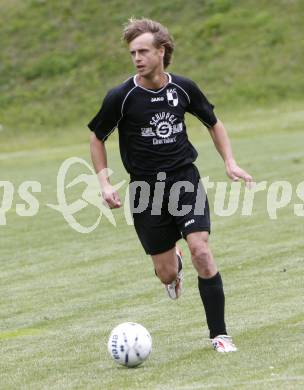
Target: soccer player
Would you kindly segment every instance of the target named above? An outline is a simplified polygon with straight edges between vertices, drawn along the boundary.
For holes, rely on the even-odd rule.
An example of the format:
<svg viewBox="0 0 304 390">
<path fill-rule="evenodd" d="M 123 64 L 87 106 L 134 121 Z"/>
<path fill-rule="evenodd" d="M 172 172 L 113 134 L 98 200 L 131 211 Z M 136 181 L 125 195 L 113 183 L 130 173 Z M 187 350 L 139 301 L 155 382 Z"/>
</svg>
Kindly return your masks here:
<svg viewBox="0 0 304 390">
<path fill-rule="evenodd" d="M 120 152 L 123 164 L 130 175 L 131 201 L 135 229 L 143 247 L 147 254 L 151 255 L 156 275 L 165 286 L 170 298 L 176 299 L 180 296 L 183 276 L 182 265 L 182 255 L 176 243 L 181 237 L 185 239 L 190 250 L 192 262 L 198 274 L 198 288 L 205 311 L 211 342 L 217 352 L 231 352 L 237 350 L 227 333 L 224 316 L 225 299 L 221 277 L 208 244 L 210 229 L 209 206 L 201 184 L 199 172 L 193 163 L 197 157 L 197 152 L 188 139 L 184 118 L 186 112 L 193 114 L 207 127 L 217 150 L 224 161 L 227 175 L 234 181 L 242 179 L 248 184 L 252 181 L 252 177 L 238 166 L 234 158 L 227 132 L 221 121 L 215 116 L 214 107 L 207 99 L 197 85 L 192 80 L 164 71 L 170 63 L 174 47 L 173 41 L 166 28 L 159 23 L 148 19 L 130 19 L 123 32 L 123 37 L 128 45 L 132 60 L 136 70 L 136 74 L 108 92 L 99 111 L 87 126 L 92 130 L 90 142 L 91 154 L 94 167 L 99 176 L 103 198 L 110 208 L 117 208 L 121 206 L 119 195 L 110 183 L 108 176 L 104 173 L 107 167 L 105 141 L 114 130 L 118 127 Z M 142 198 L 146 198 L 147 202 L 141 202 Z M 183 213 L 185 206 L 188 211 Z"/>
</svg>

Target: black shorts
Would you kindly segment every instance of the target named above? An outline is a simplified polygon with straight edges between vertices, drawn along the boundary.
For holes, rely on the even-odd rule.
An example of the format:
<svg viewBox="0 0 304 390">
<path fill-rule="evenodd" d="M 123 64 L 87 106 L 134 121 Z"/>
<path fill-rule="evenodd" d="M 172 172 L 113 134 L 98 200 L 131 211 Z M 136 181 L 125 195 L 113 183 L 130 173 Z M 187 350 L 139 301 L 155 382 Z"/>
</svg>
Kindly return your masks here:
<svg viewBox="0 0 304 390">
<path fill-rule="evenodd" d="M 201 231 L 208 231 L 210 234 L 210 221 L 209 206 L 207 197 L 201 181 L 199 172 L 195 165 L 191 164 L 169 173 L 160 172 L 157 176 L 131 177 L 130 186 L 130 205 L 135 227 L 137 234 L 146 253 L 152 255 L 158 254 L 166 251 L 174 247 L 177 241 L 181 238 L 185 238 L 189 233 Z"/>
</svg>

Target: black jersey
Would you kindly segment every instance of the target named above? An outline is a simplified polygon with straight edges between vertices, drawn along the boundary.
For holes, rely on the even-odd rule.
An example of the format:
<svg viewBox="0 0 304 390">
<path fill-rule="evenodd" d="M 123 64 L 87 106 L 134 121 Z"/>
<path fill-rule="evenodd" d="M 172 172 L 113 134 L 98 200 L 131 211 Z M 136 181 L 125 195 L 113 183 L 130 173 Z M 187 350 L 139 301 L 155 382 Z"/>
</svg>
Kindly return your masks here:
<svg viewBox="0 0 304 390">
<path fill-rule="evenodd" d="M 98 139 L 105 141 L 114 130 L 118 127 L 121 158 L 126 169 L 131 175 L 153 175 L 160 171 L 169 172 L 194 162 L 197 157 L 197 152 L 188 139 L 184 118 L 185 112 L 193 114 L 208 128 L 216 124 L 217 120 L 213 111 L 214 106 L 210 103 L 195 83 L 187 78 L 167 73 L 168 83 L 160 89 L 156 90 L 147 89 L 137 84 L 135 75 L 120 85 L 110 90 L 107 94 L 98 113 L 91 121 L 88 126 L 96 135 Z"/>
</svg>

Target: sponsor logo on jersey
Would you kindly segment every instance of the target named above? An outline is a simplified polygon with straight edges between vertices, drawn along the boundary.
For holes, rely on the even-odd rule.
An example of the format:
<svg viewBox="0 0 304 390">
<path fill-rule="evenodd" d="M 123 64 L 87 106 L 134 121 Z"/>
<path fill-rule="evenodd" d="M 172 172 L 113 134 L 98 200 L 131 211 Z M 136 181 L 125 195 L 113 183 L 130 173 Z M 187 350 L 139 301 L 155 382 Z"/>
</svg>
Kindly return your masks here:
<svg viewBox="0 0 304 390">
<path fill-rule="evenodd" d="M 185 222 L 184 226 L 186 227 L 196 222 L 195 221 L 194 219 L 190 219 L 192 220 L 187 220 L 189 221 Z"/>
<path fill-rule="evenodd" d="M 156 137 L 159 139 L 168 139 L 172 135 L 180 133 L 184 130 L 182 121 L 177 123 L 178 118 L 169 112 L 157 112 L 151 119 L 150 123 L 151 127 L 145 127 L 141 128 L 141 135 L 144 137 Z M 176 137 L 172 138 L 173 142 L 176 142 Z M 160 144 L 157 142 L 153 140 L 153 144 Z"/>
<path fill-rule="evenodd" d="M 151 102 L 158 102 L 163 101 L 166 99 L 163 97 L 152 97 L 151 100 Z"/>
<path fill-rule="evenodd" d="M 173 89 L 167 89 L 167 100 L 169 105 L 173 107 L 176 107 L 178 104 L 178 95 L 175 88 Z"/>
<path fill-rule="evenodd" d="M 176 138 L 175 134 L 180 133 L 184 131 L 184 127 L 182 122 L 178 122 L 179 119 L 174 115 L 169 112 L 162 112 L 158 112 L 154 114 L 149 123 L 151 127 L 141 127 L 141 137 L 149 137 L 153 138 L 152 141 L 153 145 L 159 145 L 163 144 L 176 143 Z"/>
<path fill-rule="evenodd" d="M 141 135 L 144 137 L 155 137 L 156 135 L 161 138 L 165 138 L 169 136 L 170 135 L 165 135 L 170 133 L 172 127 L 172 133 L 174 134 L 179 133 L 183 131 L 183 124 L 181 123 L 176 124 L 171 126 L 171 124 L 167 122 L 162 122 L 157 125 L 155 132 L 151 127 L 147 128 L 141 128 Z"/>
<path fill-rule="evenodd" d="M 169 112 L 158 112 L 160 113 L 156 113 L 152 118 L 150 122 L 150 125 L 155 126 L 157 126 L 160 121 L 166 121 L 166 122 L 171 124 L 172 126 L 177 120 L 177 119 L 174 115 Z"/>
<path fill-rule="evenodd" d="M 159 122 L 156 129 L 156 134 L 161 138 L 168 138 L 172 133 L 173 128 L 171 124 L 170 123 L 166 121 L 161 121 L 163 122 Z"/>
<path fill-rule="evenodd" d="M 150 127 L 148 128 L 141 128 L 141 135 L 144 137 L 155 137 L 156 135 L 152 128 Z"/>
</svg>

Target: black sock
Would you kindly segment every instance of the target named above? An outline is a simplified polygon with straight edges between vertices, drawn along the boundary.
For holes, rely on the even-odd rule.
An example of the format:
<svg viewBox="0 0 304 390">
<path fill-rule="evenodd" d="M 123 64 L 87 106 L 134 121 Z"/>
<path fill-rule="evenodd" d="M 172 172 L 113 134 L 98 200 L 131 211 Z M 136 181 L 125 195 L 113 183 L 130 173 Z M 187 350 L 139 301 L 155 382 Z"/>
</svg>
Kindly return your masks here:
<svg viewBox="0 0 304 390">
<path fill-rule="evenodd" d="M 205 310 L 207 322 L 210 333 L 210 338 L 213 338 L 220 334 L 227 334 L 226 329 L 224 318 L 225 297 L 223 287 L 221 276 L 219 272 L 211 278 L 207 279 L 202 278 L 198 276 L 198 286 L 200 294 Z"/>
</svg>

